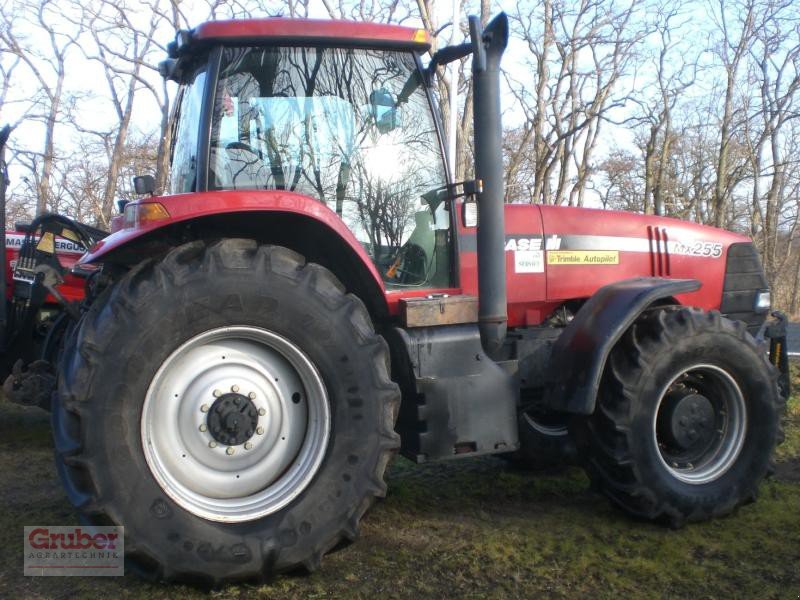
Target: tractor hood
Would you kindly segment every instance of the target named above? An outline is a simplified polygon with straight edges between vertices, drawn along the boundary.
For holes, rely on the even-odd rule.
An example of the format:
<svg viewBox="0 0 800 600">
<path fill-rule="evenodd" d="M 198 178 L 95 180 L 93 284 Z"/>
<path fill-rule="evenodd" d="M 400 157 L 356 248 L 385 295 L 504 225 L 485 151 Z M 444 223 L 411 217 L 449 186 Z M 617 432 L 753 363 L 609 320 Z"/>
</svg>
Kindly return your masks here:
<svg viewBox="0 0 800 600">
<path fill-rule="evenodd" d="M 547 250 L 561 251 L 574 250 L 603 250 L 611 252 L 637 252 L 650 254 L 656 261 L 661 256 L 663 265 L 654 264 L 651 275 L 670 275 L 667 271 L 670 267 L 665 261 L 683 257 L 722 258 L 729 244 L 751 241 L 746 236 L 717 228 L 666 217 L 605 210 L 567 207 L 540 206 L 544 231 L 548 236 Z"/>
<path fill-rule="evenodd" d="M 546 257 L 548 299 L 588 298 L 600 287 L 624 279 L 644 276 L 699 280 L 703 286 L 689 298 L 683 299 L 686 303 L 710 309 L 718 309 L 722 298 L 728 249 L 734 244 L 751 242 L 746 236 L 715 228 L 669 218 L 615 211 L 563 207 L 541 206 L 543 244 Z"/>
<path fill-rule="evenodd" d="M 571 302 L 591 297 L 600 287 L 623 280 L 640 277 L 661 277 L 675 279 L 695 279 L 701 282 L 701 289 L 680 296 L 679 302 L 709 310 L 721 308 L 729 251 L 732 246 L 753 252 L 751 240 L 744 235 L 670 218 L 607 210 L 523 204 L 504 204 L 506 275 L 510 326 L 538 325 L 558 307 Z M 461 260 L 461 281 L 466 293 L 475 293 L 477 286 L 475 251 L 476 245 L 473 231 L 462 227 L 459 231 L 459 240 L 463 254 Z M 766 285 L 756 259 L 748 259 L 756 272 L 751 274 Z"/>
</svg>

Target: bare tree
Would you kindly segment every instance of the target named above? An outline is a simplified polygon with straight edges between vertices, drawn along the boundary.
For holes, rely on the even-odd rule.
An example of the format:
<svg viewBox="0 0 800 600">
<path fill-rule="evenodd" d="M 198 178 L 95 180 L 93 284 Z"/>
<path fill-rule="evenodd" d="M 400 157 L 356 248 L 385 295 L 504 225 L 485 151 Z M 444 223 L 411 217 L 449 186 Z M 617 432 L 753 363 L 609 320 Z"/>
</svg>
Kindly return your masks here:
<svg viewBox="0 0 800 600">
<path fill-rule="evenodd" d="M 724 70 L 724 93 L 723 110 L 719 127 L 719 145 L 716 162 L 717 168 L 713 202 L 713 220 L 715 225 L 722 227 L 725 223 L 725 216 L 733 189 L 737 182 L 730 174 L 730 152 L 736 127 L 735 118 L 742 118 L 735 112 L 735 94 L 742 64 L 754 40 L 756 28 L 756 16 L 757 0 L 743 0 L 739 2 L 726 2 L 726 0 L 716 0 L 716 7 L 713 3 L 710 8 L 711 15 L 723 37 L 715 50 Z"/>
<path fill-rule="evenodd" d="M 642 109 L 641 122 L 647 133 L 643 136 L 644 173 L 643 212 L 665 215 L 665 203 L 677 203 L 675 186 L 669 182 L 671 172 L 670 155 L 675 138 L 673 112 L 679 100 L 693 84 L 695 80 L 699 55 L 691 51 L 688 44 L 683 43 L 686 23 L 691 20 L 684 15 L 684 7 L 679 3 L 658 6 L 655 17 L 655 35 L 656 39 L 651 66 L 655 74 L 654 93 L 648 98 L 632 100 Z"/>
<path fill-rule="evenodd" d="M 519 136 L 520 145 L 507 157 L 510 181 L 525 155 L 533 154 L 535 165 L 532 198 L 543 203 L 582 205 L 587 184 L 592 172 L 592 159 L 603 125 L 612 110 L 624 105 L 628 94 L 616 94 L 620 80 L 633 65 L 637 46 L 646 34 L 646 24 L 638 18 L 640 6 L 636 0 L 623 7 L 594 0 L 544 0 L 541 14 L 537 5 L 520 5 L 513 16 L 514 30 L 526 45 L 529 55 L 525 65 L 535 78 L 533 86 L 528 79 L 506 70 L 506 81 L 524 117 Z"/>
<path fill-rule="evenodd" d="M 88 27 L 88 33 L 93 43 L 92 50 L 83 50 L 88 59 L 97 63 L 102 67 L 107 86 L 109 100 L 113 107 L 116 120 L 109 129 L 103 130 L 90 129 L 103 141 L 107 157 L 107 176 L 98 218 L 101 226 L 108 226 L 112 217 L 120 173 L 126 154 L 125 150 L 137 93 L 142 84 L 142 73 L 154 47 L 154 38 L 160 23 L 160 16 L 153 11 L 143 26 L 139 26 L 129 17 L 130 7 L 123 3 L 107 0 L 98 0 L 83 9 Z"/>
<path fill-rule="evenodd" d="M 640 157 L 629 151 L 616 150 L 598 165 L 598 171 L 604 181 L 599 185 L 600 197 L 603 208 L 609 208 L 622 210 L 637 211 L 641 210 L 641 200 L 643 195 L 642 186 L 641 162 Z"/>
<path fill-rule="evenodd" d="M 67 75 L 67 56 L 76 43 L 83 26 L 80 20 L 65 21 L 62 17 L 62 10 L 54 4 L 54 0 L 20 0 L 9 6 L 0 7 L 0 17 L 5 25 L 0 28 L 0 42 L 5 46 L 7 51 L 23 62 L 39 86 L 42 98 L 42 119 L 45 126 L 40 160 L 32 163 L 37 181 L 37 196 L 36 213 L 40 214 L 46 211 L 51 202 L 51 180 L 56 153 L 56 127 L 64 109 L 65 80 Z M 37 29 L 47 41 L 43 43 L 34 43 L 18 37 L 13 28 L 15 17 Z"/>
<path fill-rule="evenodd" d="M 797 223 L 797 213 L 790 222 L 791 236 L 781 245 L 781 238 L 786 236 L 786 229 L 781 227 L 781 217 L 786 215 L 787 186 L 791 186 L 790 178 L 797 169 L 796 159 L 798 147 L 797 128 L 791 126 L 800 114 L 797 104 L 800 85 L 800 23 L 789 18 L 797 13 L 790 2 L 769 5 L 768 11 L 759 15 L 761 24 L 755 32 L 753 42 L 749 50 L 751 60 L 750 64 L 748 82 L 756 92 L 752 101 L 752 110 L 744 126 L 749 151 L 748 156 L 752 171 L 752 192 L 751 233 L 761 244 L 764 265 L 770 280 L 774 281 L 788 257 Z M 784 246 L 784 251 L 779 254 L 779 246 Z"/>
</svg>

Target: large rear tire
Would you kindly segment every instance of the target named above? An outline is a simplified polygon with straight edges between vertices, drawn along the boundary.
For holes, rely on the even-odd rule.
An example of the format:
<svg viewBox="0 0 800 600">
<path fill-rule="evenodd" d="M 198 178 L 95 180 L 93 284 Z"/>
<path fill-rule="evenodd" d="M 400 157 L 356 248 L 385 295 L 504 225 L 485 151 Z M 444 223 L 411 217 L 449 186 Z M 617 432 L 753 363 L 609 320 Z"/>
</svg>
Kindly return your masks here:
<svg viewBox="0 0 800 600">
<path fill-rule="evenodd" d="M 734 323 L 715 312 L 707 313 L 692 308 L 652 310 L 638 320 L 626 333 L 610 355 L 593 415 L 574 421 L 574 432 L 581 456 L 593 484 L 621 508 L 634 515 L 679 526 L 688 521 L 699 521 L 727 514 L 756 497 L 758 485 L 769 471 L 772 452 L 783 436 L 779 425 L 784 402 L 778 390 L 777 371 L 768 363 L 764 351 L 740 323 Z"/>
<path fill-rule="evenodd" d="M 384 471 L 400 442 L 393 428 L 400 400 L 398 387 L 389 378 L 387 344 L 374 331 L 363 302 L 346 292 L 331 272 L 286 249 L 231 239 L 209 246 L 199 241 L 180 246 L 162 260 L 140 264 L 96 301 L 69 342 L 60 366 L 58 399 L 52 415 L 58 469 L 69 498 L 90 523 L 124 525 L 128 563 L 149 577 L 217 584 L 228 581 L 261 578 L 300 566 L 315 570 L 326 551 L 357 536 L 359 520 L 375 499 L 385 494 Z"/>
</svg>

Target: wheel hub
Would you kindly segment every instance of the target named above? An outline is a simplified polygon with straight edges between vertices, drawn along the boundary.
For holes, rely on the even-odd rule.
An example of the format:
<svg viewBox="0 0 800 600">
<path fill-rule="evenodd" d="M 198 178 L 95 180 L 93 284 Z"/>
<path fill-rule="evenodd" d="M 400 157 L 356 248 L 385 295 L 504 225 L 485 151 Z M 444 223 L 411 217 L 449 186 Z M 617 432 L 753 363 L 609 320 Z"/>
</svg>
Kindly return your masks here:
<svg viewBox="0 0 800 600">
<path fill-rule="evenodd" d="M 238 393 L 227 393 L 217 398 L 210 408 L 207 418 L 207 425 L 209 433 L 218 443 L 230 446 L 237 446 L 245 443 L 254 435 L 258 424 L 258 411 L 255 405 L 249 398 Z"/>
<path fill-rule="evenodd" d="M 722 476 L 735 462 L 743 446 L 747 430 L 747 405 L 743 394 L 736 381 L 729 372 L 718 366 L 710 364 L 697 364 L 681 370 L 665 386 L 660 394 L 653 419 L 653 428 L 655 448 L 662 463 L 671 475 L 682 482 L 694 485 L 706 484 Z"/>
<path fill-rule="evenodd" d="M 669 426 L 668 433 L 671 442 L 682 449 L 688 449 L 697 445 L 705 445 L 714 439 L 714 430 L 715 410 L 710 400 L 701 394 L 690 391 L 686 393 L 680 393 L 669 400 L 666 409 Z"/>
<path fill-rule="evenodd" d="M 183 508 L 206 519 L 223 522 L 249 521 L 275 512 L 290 502 L 310 483 L 325 454 L 330 428 L 330 409 L 324 384 L 318 371 L 301 349 L 289 340 L 269 330 L 246 326 L 228 326 L 205 331 L 188 340 L 168 356 L 154 376 L 146 395 L 142 413 L 142 445 L 149 468 L 162 490 Z"/>
</svg>

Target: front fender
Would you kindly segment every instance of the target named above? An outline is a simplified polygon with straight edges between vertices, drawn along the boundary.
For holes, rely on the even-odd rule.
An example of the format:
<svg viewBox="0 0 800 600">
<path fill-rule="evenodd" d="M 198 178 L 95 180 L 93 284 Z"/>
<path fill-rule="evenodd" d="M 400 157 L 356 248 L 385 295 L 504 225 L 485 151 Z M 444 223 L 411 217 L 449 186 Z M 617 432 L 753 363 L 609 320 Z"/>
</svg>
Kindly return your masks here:
<svg viewBox="0 0 800 600">
<path fill-rule="evenodd" d="M 238 213 L 254 213 L 263 212 L 288 213 L 308 217 L 324 225 L 350 247 L 369 271 L 378 286 L 383 287 L 382 280 L 375 266 L 363 247 L 338 215 L 320 201 L 294 192 L 253 190 L 249 191 L 230 191 L 202 192 L 149 198 L 126 206 L 126 211 L 138 204 L 157 202 L 167 210 L 168 218 L 150 222 L 138 227 L 124 227 L 100 241 L 81 258 L 80 263 L 102 262 L 112 254 L 124 248 L 132 242 L 179 223 L 192 221 L 205 217 Z"/>
<path fill-rule="evenodd" d="M 545 401 L 549 408 L 562 412 L 578 414 L 593 414 L 600 382 L 610 351 L 625 332 L 647 307 L 660 300 L 699 289 L 701 285 L 698 280 L 679 280 L 656 278 L 636 278 L 618 282 L 601 288 L 584 304 L 553 346 L 548 372 L 554 374 L 547 391 Z"/>
<path fill-rule="evenodd" d="M 147 258 L 163 255 L 173 247 L 197 239 L 212 241 L 225 237 L 241 237 L 255 240 L 260 243 L 284 246 L 301 254 L 309 261 L 317 263 L 333 272 L 348 290 L 365 302 L 373 318 L 384 318 L 392 309 L 399 310 L 399 299 L 391 305 L 383 282 L 371 258 L 340 217 L 321 202 L 302 195 L 280 191 L 252 191 L 244 192 L 224 191 L 157 197 L 137 202 L 131 207 L 156 202 L 166 209 L 168 217 L 134 227 L 123 227 L 94 246 L 81 259 L 80 263 L 101 263 L 131 266 Z"/>
</svg>

